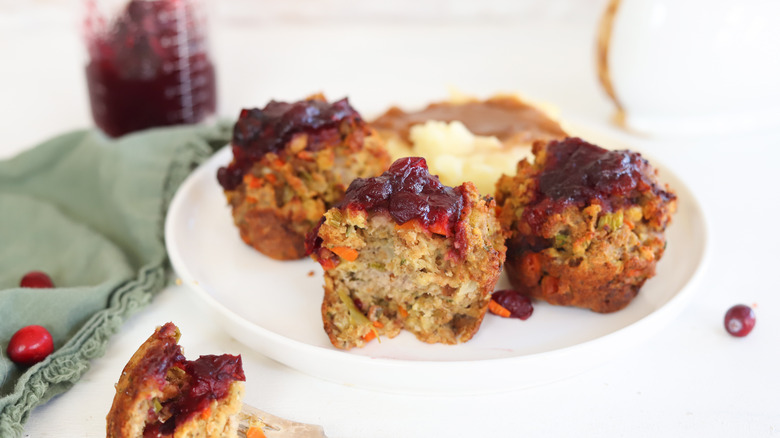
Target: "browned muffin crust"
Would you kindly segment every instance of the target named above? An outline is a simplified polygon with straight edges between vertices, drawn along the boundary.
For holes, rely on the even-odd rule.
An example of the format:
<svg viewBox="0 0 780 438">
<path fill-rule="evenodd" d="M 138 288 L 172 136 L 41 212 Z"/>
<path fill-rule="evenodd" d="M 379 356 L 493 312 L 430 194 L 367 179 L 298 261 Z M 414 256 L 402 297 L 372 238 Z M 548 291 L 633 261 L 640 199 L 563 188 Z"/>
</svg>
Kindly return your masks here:
<svg viewBox="0 0 780 438">
<path fill-rule="evenodd" d="M 614 312 L 628 305 L 648 278 L 654 276 L 656 264 L 663 254 L 666 246 L 664 231 L 676 209 L 676 195 L 667 187 L 663 189 L 657 179 L 657 171 L 638 154 L 628 151 L 607 151 L 577 139 L 539 143 L 534 144 L 535 163 L 524 160 L 519 163 L 515 177 L 504 176 L 498 181 L 496 197 L 500 212 L 499 219 L 507 235 L 507 272 L 512 285 L 522 293 L 554 304 L 580 307 L 603 313 Z"/>
</svg>

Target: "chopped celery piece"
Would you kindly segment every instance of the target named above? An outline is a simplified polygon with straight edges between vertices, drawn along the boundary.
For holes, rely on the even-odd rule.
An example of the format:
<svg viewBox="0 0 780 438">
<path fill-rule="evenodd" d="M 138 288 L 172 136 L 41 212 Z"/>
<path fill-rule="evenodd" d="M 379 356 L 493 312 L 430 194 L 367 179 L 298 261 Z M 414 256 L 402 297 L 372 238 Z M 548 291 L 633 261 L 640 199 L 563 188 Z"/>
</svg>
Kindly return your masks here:
<svg viewBox="0 0 780 438">
<path fill-rule="evenodd" d="M 599 218 L 598 227 L 603 228 L 604 226 L 608 226 L 610 231 L 614 231 L 620 228 L 623 224 L 623 210 L 613 213 L 606 213 Z"/>
<path fill-rule="evenodd" d="M 371 325 L 371 323 L 367 317 L 359 310 L 352 299 L 342 290 L 338 290 L 338 295 L 341 300 L 347 307 L 350 314 L 351 319 L 356 323 L 361 324 L 366 324 Z"/>
<path fill-rule="evenodd" d="M 162 411 L 163 407 L 159 400 L 156 398 L 154 398 L 153 401 L 153 407 L 155 414 L 159 414 Z"/>
<path fill-rule="evenodd" d="M 360 325 L 364 325 L 368 326 L 370 330 L 374 332 L 378 339 L 378 332 L 371 322 L 357 307 L 352 299 L 341 288 L 337 292 L 342 302 L 347 306 L 351 319 L 355 324 Z"/>
<path fill-rule="evenodd" d="M 328 224 L 332 226 L 337 227 L 341 225 L 344 219 L 342 214 L 339 210 L 335 209 L 334 209 L 328 213 L 329 218 L 327 220 Z"/>
</svg>

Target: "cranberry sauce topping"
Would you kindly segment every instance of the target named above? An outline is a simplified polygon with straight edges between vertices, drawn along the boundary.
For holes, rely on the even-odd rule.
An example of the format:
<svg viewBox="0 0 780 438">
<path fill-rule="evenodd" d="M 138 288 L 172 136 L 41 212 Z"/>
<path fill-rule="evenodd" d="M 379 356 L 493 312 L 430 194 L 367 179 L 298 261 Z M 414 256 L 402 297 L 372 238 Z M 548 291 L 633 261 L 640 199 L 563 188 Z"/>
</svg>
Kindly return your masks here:
<svg viewBox="0 0 780 438">
<path fill-rule="evenodd" d="M 203 410 L 214 400 L 224 399 L 228 394 L 230 384 L 235 381 L 245 381 L 241 356 L 225 355 L 210 355 L 200 356 L 196 361 L 188 361 L 185 365 L 185 371 L 190 379 L 190 385 L 187 389 L 185 394 L 180 398 L 174 411 L 178 411 L 179 420 L 185 420 L 192 414 Z"/>
<path fill-rule="evenodd" d="M 426 159 L 419 157 L 407 157 L 396 160 L 386 172 L 376 178 L 357 178 L 351 183 L 342 200 L 333 207 L 341 209 L 346 208 L 374 212 L 387 212 L 399 226 L 415 218 L 429 231 L 449 237 L 454 235 L 456 243 L 452 257 L 457 258 L 463 256 L 466 246 L 463 242 L 465 238 L 461 227 L 457 226 L 464 204 L 464 195 L 462 187 L 449 187 L 442 184 L 437 176 L 429 174 Z M 305 243 L 307 254 L 316 254 L 319 262 L 327 270 L 339 263 L 326 251 L 321 251 L 322 240 L 318 235 L 320 227 L 324 222 L 324 218 L 307 235 Z"/>
<path fill-rule="evenodd" d="M 170 368 L 174 366 L 181 366 L 186 360 L 182 353 L 181 346 L 177 344 L 180 337 L 180 333 L 177 327 L 172 323 L 168 322 L 160 328 L 155 335 L 159 341 L 159 346 L 148 350 L 145 355 L 143 361 L 139 364 L 140 374 L 154 377 L 161 386 L 165 384 L 167 373 Z"/>
<path fill-rule="evenodd" d="M 240 184 L 244 174 L 267 153 L 280 151 L 297 133 L 317 134 L 330 129 L 336 135 L 342 121 L 350 119 L 362 121 L 359 114 L 353 109 L 346 98 L 331 104 L 321 99 L 310 99 L 291 103 L 271 101 L 262 109 L 243 109 L 234 127 L 232 146 L 234 161 L 229 166 L 218 169 L 218 182 L 227 190 L 233 190 Z"/>
<path fill-rule="evenodd" d="M 171 435 L 177 426 L 187 421 L 193 415 L 206 409 L 213 400 L 221 400 L 228 396 L 231 383 L 235 381 L 246 381 L 242 366 L 241 356 L 226 355 L 210 355 L 200 356 L 196 361 L 184 361 L 181 365 L 189 379 L 189 385 L 185 387 L 180 395 L 165 404 L 165 409 L 171 413 L 171 417 L 163 423 L 156 423 L 150 424 L 145 428 L 144 437 Z"/>
<path fill-rule="evenodd" d="M 648 163 L 639 154 L 628 151 L 609 151 L 577 138 L 568 138 L 562 141 L 554 141 L 548 147 L 548 155 L 544 171 L 539 178 L 539 190 L 545 196 L 569 201 L 579 205 L 584 205 L 594 199 L 604 200 L 612 196 L 628 195 L 633 189 L 644 190 L 653 185 L 647 175 Z"/>
<path fill-rule="evenodd" d="M 435 175 L 430 175 L 425 159 L 418 157 L 399 158 L 382 176 L 366 179 L 358 178 L 351 183 L 343 200 L 336 206 L 375 212 L 386 212 L 399 224 L 403 224 L 415 218 L 430 231 L 449 236 L 455 233 L 454 227 L 460 215 L 464 203 L 462 188 L 444 186 Z"/>
<path fill-rule="evenodd" d="M 599 202 L 605 211 L 611 211 L 635 200 L 639 192 L 651 190 L 657 195 L 667 199 L 674 199 L 675 195 L 664 191 L 653 180 L 653 171 L 648 162 L 637 153 L 626 150 L 618 151 L 607 150 L 578 138 L 567 138 L 560 141 L 552 141 L 547 146 L 547 158 L 543 169 L 539 176 L 538 186 L 534 201 L 524 212 L 524 217 L 532 227 L 541 225 L 549 214 L 562 211 L 565 206 L 572 205 L 583 207 L 592 202 Z"/>
</svg>

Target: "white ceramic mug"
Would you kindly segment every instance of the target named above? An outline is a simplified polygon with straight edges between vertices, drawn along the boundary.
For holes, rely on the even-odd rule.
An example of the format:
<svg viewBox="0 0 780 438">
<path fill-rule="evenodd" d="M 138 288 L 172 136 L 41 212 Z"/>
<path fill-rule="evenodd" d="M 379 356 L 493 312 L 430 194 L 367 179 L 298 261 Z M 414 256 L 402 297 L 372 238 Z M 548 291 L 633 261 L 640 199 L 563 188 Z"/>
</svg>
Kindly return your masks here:
<svg viewBox="0 0 780 438">
<path fill-rule="evenodd" d="M 610 0 L 602 20 L 599 38 L 599 71 L 602 84 L 621 112 L 623 121 L 627 127 L 640 132 L 662 135 L 695 134 L 716 134 L 780 127 L 780 25 L 780 0 Z"/>
</svg>

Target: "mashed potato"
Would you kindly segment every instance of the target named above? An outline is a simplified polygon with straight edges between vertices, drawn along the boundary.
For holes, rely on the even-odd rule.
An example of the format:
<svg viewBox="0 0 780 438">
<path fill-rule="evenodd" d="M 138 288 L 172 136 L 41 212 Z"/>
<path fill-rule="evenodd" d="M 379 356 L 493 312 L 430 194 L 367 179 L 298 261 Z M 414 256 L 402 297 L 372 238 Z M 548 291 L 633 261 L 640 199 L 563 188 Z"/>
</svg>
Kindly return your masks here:
<svg viewBox="0 0 780 438">
<path fill-rule="evenodd" d="M 406 156 L 421 156 L 426 158 L 431 173 L 438 175 L 442 183 L 451 186 L 457 186 L 466 181 L 472 181 L 483 195 L 494 193 L 496 181 L 502 174 L 515 175 L 517 162 L 526 157 L 531 156 L 531 144 L 506 147 L 495 137 L 477 136 L 470 132 L 463 123 L 458 121 L 448 122 L 430 120 L 425 123 L 412 126 L 409 135 L 412 147 L 399 138 L 390 138 L 387 146 L 394 160 Z"/>
<path fill-rule="evenodd" d="M 515 94 L 499 94 L 484 100 L 455 91 L 448 102 L 434 102 L 419 110 L 407 111 L 395 106 L 390 108 L 371 123 L 385 141 L 391 156 L 395 159 L 408 156 L 421 156 L 426 158 L 431 173 L 439 175 L 441 182 L 454 187 L 466 181 L 472 181 L 483 195 L 494 194 L 496 181 L 503 174 L 515 176 L 517 163 L 527 157 L 531 157 L 531 146 L 534 141 L 559 140 L 569 136 L 559 122 L 557 110 L 550 105 L 530 101 Z"/>
</svg>

